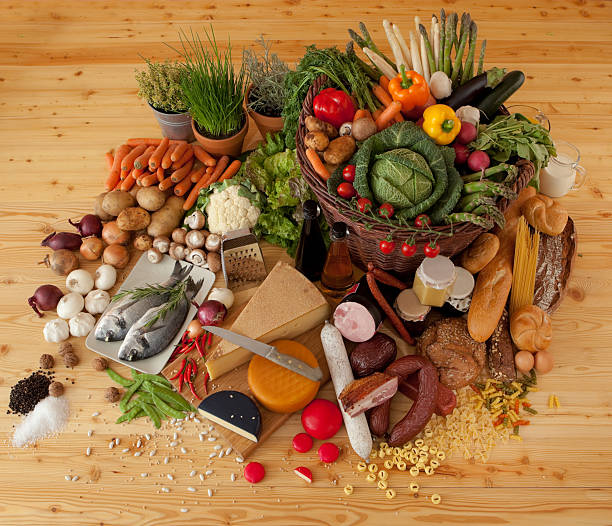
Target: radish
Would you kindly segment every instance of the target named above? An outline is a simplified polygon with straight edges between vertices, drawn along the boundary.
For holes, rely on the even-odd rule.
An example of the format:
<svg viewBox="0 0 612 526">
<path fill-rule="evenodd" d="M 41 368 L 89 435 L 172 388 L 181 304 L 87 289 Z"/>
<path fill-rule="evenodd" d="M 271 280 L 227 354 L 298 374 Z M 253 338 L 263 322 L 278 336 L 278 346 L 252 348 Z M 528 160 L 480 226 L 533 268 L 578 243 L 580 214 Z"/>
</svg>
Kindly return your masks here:
<svg viewBox="0 0 612 526">
<path fill-rule="evenodd" d="M 480 171 L 487 169 L 490 165 L 490 158 L 486 153 L 482 151 L 476 150 L 469 155 L 467 162 L 469 169 L 475 172 Z"/>
<path fill-rule="evenodd" d="M 466 145 L 473 141 L 477 138 L 477 130 L 475 126 L 470 122 L 465 121 L 461 121 L 461 128 L 459 133 L 456 138 L 456 140 L 458 143 Z"/>
<path fill-rule="evenodd" d="M 463 144 L 456 143 L 452 144 L 455 151 L 455 165 L 462 165 L 466 163 L 470 154 L 469 149 Z"/>
</svg>

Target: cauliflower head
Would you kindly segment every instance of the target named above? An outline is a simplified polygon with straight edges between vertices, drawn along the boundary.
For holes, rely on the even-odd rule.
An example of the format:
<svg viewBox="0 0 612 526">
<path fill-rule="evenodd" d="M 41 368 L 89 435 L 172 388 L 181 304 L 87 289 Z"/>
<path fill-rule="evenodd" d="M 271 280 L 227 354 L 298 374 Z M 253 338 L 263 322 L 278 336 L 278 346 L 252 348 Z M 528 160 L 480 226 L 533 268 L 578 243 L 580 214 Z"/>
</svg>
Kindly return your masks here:
<svg viewBox="0 0 612 526">
<path fill-rule="evenodd" d="M 251 228 L 255 226 L 259 217 L 261 210 L 252 204 L 248 198 L 239 195 L 240 185 L 232 185 L 221 191 L 215 190 L 210 196 L 205 211 L 208 218 L 208 228 L 211 233 L 222 234 L 229 231 L 244 228 Z"/>
</svg>

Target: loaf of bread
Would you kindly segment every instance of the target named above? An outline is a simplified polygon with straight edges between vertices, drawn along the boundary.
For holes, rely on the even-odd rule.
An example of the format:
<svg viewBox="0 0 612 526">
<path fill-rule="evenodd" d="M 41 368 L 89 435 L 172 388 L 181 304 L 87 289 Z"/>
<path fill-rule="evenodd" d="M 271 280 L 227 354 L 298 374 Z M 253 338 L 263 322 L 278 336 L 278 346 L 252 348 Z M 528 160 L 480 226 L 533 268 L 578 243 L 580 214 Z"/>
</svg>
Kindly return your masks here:
<svg viewBox="0 0 612 526">
<path fill-rule="evenodd" d="M 500 245 L 499 239 L 495 234 L 489 233 L 483 233 L 474 240 L 464 251 L 461 255 L 460 260 L 461 266 L 473 274 L 480 272 L 496 255 Z"/>
<path fill-rule="evenodd" d="M 510 321 L 510 331 L 513 341 L 518 349 L 533 352 L 533 353 L 547 349 L 551 343 L 552 335 L 552 326 L 549 316 L 541 309 L 534 305 L 526 305 L 512 314 Z"/>
<path fill-rule="evenodd" d="M 540 193 L 524 202 L 521 208 L 522 213 L 529 224 L 543 233 L 553 236 L 561 234 L 565 228 L 568 220 L 568 213 L 566 209 L 555 200 Z"/>
<path fill-rule="evenodd" d="M 472 338 L 479 342 L 485 342 L 493 333 L 503 313 L 512 284 L 512 270 L 514 255 L 514 248 L 519 218 L 521 217 L 521 208 L 524 202 L 535 195 L 535 188 L 526 186 L 521 192 L 516 200 L 512 202 L 504 214 L 506 221 L 504 229 L 496 231 L 500 242 L 500 246 L 495 257 L 482 269 L 477 278 L 468 315 L 468 329 Z"/>
</svg>

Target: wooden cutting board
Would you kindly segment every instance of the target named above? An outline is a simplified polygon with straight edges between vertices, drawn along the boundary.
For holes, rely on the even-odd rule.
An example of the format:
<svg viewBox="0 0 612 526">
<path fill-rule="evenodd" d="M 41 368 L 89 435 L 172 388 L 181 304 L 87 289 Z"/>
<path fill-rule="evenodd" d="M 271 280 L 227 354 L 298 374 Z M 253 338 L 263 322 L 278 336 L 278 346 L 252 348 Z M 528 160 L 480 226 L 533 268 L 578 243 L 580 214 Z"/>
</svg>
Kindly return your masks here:
<svg viewBox="0 0 612 526">
<path fill-rule="evenodd" d="M 192 358 L 197 362 L 198 370 L 194 385 L 197 394 L 204 398 L 219 390 L 234 390 L 242 392 L 251 397 L 255 402 L 261 414 L 262 427 L 258 443 L 251 441 L 215 423 L 215 428 L 230 444 L 236 453 L 246 458 L 277 429 L 287 421 L 292 413 L 284 414 L 271 412 L 259 404 L 252 395 L 249 389 L 247 380 L 248 362 L 215 380 L 208 382 L 208 394 L 204 395 L 204 377 L 206 370 L 204 363 L 197 351 L 193 350 L 170 363 L 162 370 L 162 374 L 169 379 L 177 373 L 184 357 Z M 295 340 L 310 349 L 318 360 L 323 376 L 321 387 L 329 380 L 329 373 L 320 338 L 321 325 L 299 336 Z M 221 326 L 229 329 L 240 312 L 254 293 L 256 288 L 245 291 L 241 291 L 235 296 L 239 307 L 233 306 L 228 316 Z M 181 393 L 189 403 L 197 407 L 201 402 L 190 393 L 189 387 L 184 385 Z M 221 339 L 213 334 L 212 344 L 206 355 L 211 354 Z M 178 391 L 178 380 L 170 380 Z"/>
</svg>

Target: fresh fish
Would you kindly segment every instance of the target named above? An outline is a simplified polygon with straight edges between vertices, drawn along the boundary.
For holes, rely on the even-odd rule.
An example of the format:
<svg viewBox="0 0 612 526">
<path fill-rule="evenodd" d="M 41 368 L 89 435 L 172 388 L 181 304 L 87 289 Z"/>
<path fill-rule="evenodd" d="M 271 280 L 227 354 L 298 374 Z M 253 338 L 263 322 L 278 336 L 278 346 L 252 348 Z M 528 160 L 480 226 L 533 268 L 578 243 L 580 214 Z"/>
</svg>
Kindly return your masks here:
<svg viewBox="0 0 612 526">
<path fill-rule="evenodd" d="M 109 341 L 119 341 L 124 339 L 130 328 L 135 323 L 151 308 L 164 304 L 168 298 L 167 294 L 155 295 L 139 300 L 126 296 L 119 300 L 112 303 L 109 309 L 102 315 L 97 324 L 95 330 L 95 336 L 97 340 Z M 193 266 L 189 265 L 182 266 L 180 262 L 176 261 L 174 267 L 172 274 L 161 285 L 167 287 L 173 286 L 180 281 L 184 280 L 192 270 Z"/>
<path fill-rule="evenodd" d="M 165 317 L 158 320 L 149 327 L 145 327 L 148 321 L 155 317 L 163 305 L 156 306 L 148 310 L 129 330 L 120 348 L 118 357 L 122 360 L 133 361 L 145 359 L 155 355 L 167 348 L 180 329 L 187 315 L 192 300 L 201 288 L 203 281 L 194 282 L 192 278 L 188 278 L 185 290 L 185 294 L 174 309 L 167 313 Z"/>
</svg>

